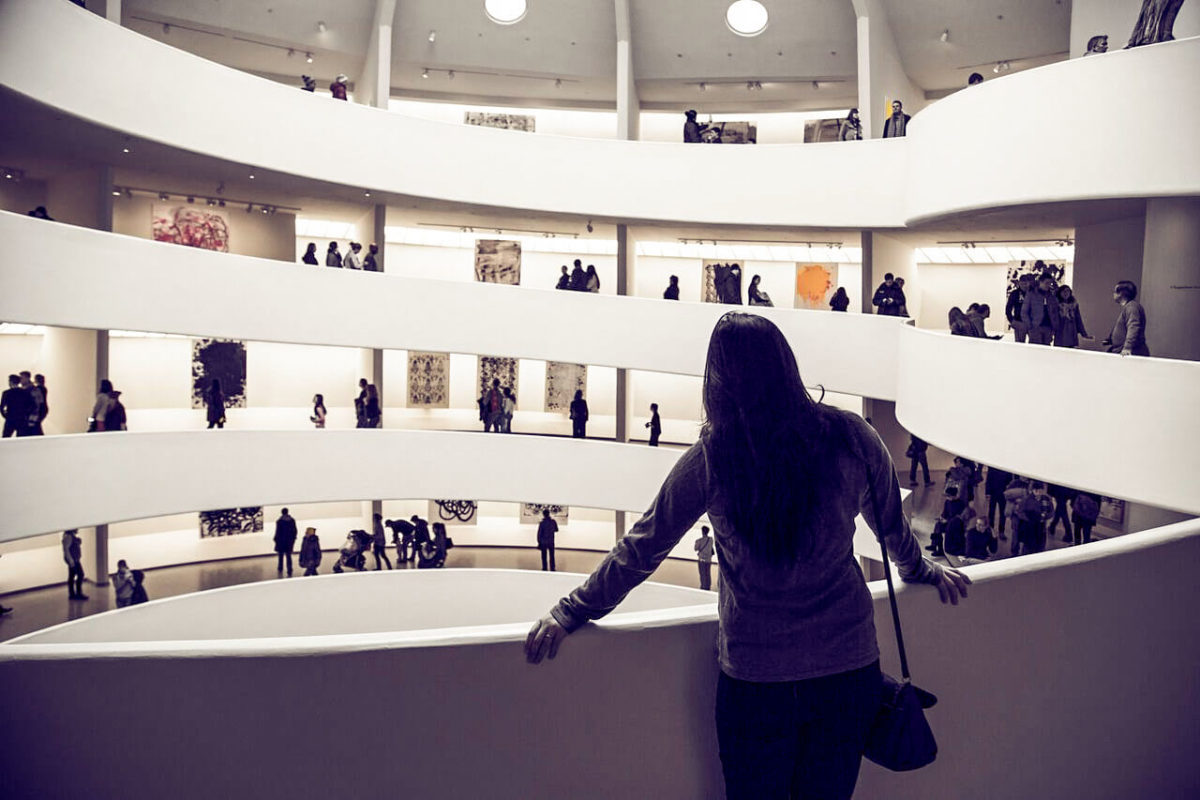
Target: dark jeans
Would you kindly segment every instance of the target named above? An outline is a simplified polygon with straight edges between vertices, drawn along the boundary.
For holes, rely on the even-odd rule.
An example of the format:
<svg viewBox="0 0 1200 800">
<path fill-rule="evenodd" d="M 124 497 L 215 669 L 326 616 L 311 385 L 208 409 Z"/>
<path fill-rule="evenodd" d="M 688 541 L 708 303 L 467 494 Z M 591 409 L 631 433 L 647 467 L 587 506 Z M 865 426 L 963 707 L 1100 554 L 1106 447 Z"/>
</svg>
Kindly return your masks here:
<svg viewBox="0 0 1200 800">
<path fill-rule="evenodd" d="M 759 683 L 740 681 L 720 673 L 717 690 L 716 725 L 728 800 L 767 800 L 795 798 L 851 799 L 858 775 L 866 736 L 880 706 L 881 676 L 878 660 L 867 667 L 828 676 L 795 682 Z"/>
<path fill-rule="evenodd" d="M 1028 336 L 1029 328 L 1023 322 L 1017 321 L 1015 322 L 1010 322 L 1014 335 L 1014 341 L 1020 343 L 1025 342 Z"/>
<path fill-rule="evenodd" d="M 373 546 L 373 553 L 376 563 L 376 570 L 382 569 L 381 562 L 386 563 L 389 570 L 393 569 L 392 564 L 386 553 L 386 545 L 376 543 Z"/>
<path fill-rule="evenodd" d="M 1048 327 L 1036 327 L 1030 329 L 1028 333 L 1028 340 L 1030 344 L 1050 345 L 1053 337 L 1053 329 Z"/>
<path fill-rule="evenodd" d="M 541 555 L 542 571 L 556 571 L 555 556 L 555 550 L 553 545 L 546 547 L 539 547 Z"/>
<path fill-rule="evenodd" d="M 1051 521 L 1049 527 L 1049 532 L 1052 537 L 1056 532 L 1059 521 L 1061 520 L 1065 536 L 1069 538 L 1072 532 L 1068 514 L 1067 505 L 1068 501 L 1064 498 L 1060 498 L 1056 500 L 1056 507 L 1054 516 Z"/>
<path fill-rule="evenodd" d="M 698 560 L 698 565 L 700 589 L 705 590 L 711 590 L 711 560 Z"/>
<path fill-rule="evenodd" d="M 21 428 L 15 419 L 5 419 L 3 429 L 3 438 L 8 438 L 16 436 L 20 433 Z"/>
<path fill-rule="evenodd" d="M 910 457 L 909 482 L 915 484 L 917 473 L 917 466 L 920 465 L 923 471 L 924 481 L 927 484 L 931 482 L 926 452 L 923 451 Z"/>
<path fill-rule="evenodd" d="M 277 572 L 282 572 L 284 568 L 284 562 L 286 556 L 287 572 L 289 576 L 293 573 L 292 558 L 292 553 L 289 551 L 277 553 Z"/>
<path fill-rule="evenodd" d="M 218 420 L 216 421 L 209 421 L 207 428 L 210 429 L 216 428 L 223 429 L 224 425 L 223 421 Z"/>
<path fill-rule="evenodd" d="M 317 567 L 313 566 L 309 566 L 311 567 L 307 567 L 304 573 L 304 576 L 314 576 L 318 574 Z"/>
<path fill-rule="evenodd" d="M 70 565 L 68 571 L 68 583 L 69 597 L 75 597 L 83 594 L 82 590 L 84 578 L 84 570 L 80 564 Z"/>
<path fill-rule="evenodd" d="M 1006 520 L 1006 516 L 1005 512 L 1007 501 L 1003 494 L 988 496 L 988 520 L 989 526 L 995 528 L 994 515 L 997 511 L 999 516 L 998 531 L 1000 535 L 1004 535 Z"/>
<path fill-rule="evenodd" d="M 582 420 L 573 420 L 573 431 L 572 436 L 575 438 L 586 438 L 586 421 Z"/>
<path fill-rule="evenodd" d="M 656 447 L 659 445 L 659 441 L 660 433 L 652 429 L 650 435 L 649 442 L 649 446 Z"/>
<path fill-rule="evenodd" d="M 1091 536 L 1094 523 L 1081 520 L 1074 521 L 1073 544 L 1089 543 L 1091 540 Z"/>
</svg>

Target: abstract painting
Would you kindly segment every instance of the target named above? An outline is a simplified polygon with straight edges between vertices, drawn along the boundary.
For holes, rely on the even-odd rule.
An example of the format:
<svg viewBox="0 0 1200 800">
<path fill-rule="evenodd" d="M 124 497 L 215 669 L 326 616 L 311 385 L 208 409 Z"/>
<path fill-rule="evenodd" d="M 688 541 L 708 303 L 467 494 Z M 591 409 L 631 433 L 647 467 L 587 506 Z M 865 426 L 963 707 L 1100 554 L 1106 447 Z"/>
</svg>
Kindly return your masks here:
<svg viewBox="0 0 1200 800">
<path fill-rule="evenodd" d="M 524 524 L 537 524 L 542 518 L 542 509 L 549 509 L 551 517 L 561 526 L 568 524 L 569 507 L 565 505 L 534 503 L 521 503 L 520 522 Z"/>
<path fill-rule="evenodd" d="M 499 379 L 501 389 L 508 387 L 512 390 L 514 398 L 517 394 L 518 380 L 518 360 L 514 358 L 487 356 L 480 356 L 478 360 L 478 381 L 479 397 L 482 397 L 491 386 L 494 379 Z"/>
<path fill-rule="evenodd" d="M 205 407 L 205 397 L 214 378 L 219 380 L 228 408 L 243 408 L 247 407 L 246 394 L 247 359 L 245 342 L 235 340 L 212 339 L 198 339 L 192 341 L 192 400 L 191 407 L 197 409 Z"/>
<path fill-rule="evenodd" d="M 185 206 L 172 206 L 156 204 L 152 207 L 152 238 L 157 241 L 171 242 L 213 251 L 228 252 L 230 243 L 228 219 L 224 212 L 207 207 Z"/>
<path fill-rule="evenodd" d="M 822 264 L 808 264 L 796 263 L 795 307 L 809 309 L 829 309 L 828 302 L 834 288 L 833 279 L 836 269 L 836 265 Z"/>
<path fill-rule="evenodd" d="M 428 517 L 431 522 L 441 522 L 447 525 L 476 525 L 478 517 L 478 503 L 470 500 L 429 500 Z"/>
<path fill-rule="evenodd" d="M 1024 274 L 1032 274 L 1039 275 L 1044 272 L 1050 272 L 1054 278 L 1055 287 L 1065 279 L 1067 261 L 1061 260 L 1022 260 L 1009 262 L 1006 277 L 1006 299 L 1017 288 L 1020 276 Z"/>
<path fill-rule="evenodd" d="M 546 364 L 546 374 L 545 411 L 568 411 L 577 390 L 584 390 L 586 395 L 587 365 L 549 361 Z"/>
<path fill-rule="evenodd" d="M 201 538 L 212 538 L 264 531 L 263 507 L 240 507 L 199 512 L 199 525 Z"/>
<path fill-rule="evenodd" d="M 520 284 L 521 257 L 521 245 L 519 241 L 505 240 L 482 240 L 476 240 L 475 257 L 475 281 L 515 285 Z"/>
<path fill-rule="evenodd" d="M 408 406 L 415 408 L 449 408 L 449 354 L 409 351 L 408 356 Z"/>
<path fill-rule="evenodd" d="M 531 115 L 510 114 L 491 112 L 468 111 L 464 113 L 464 124 L 530 132 L 535 132 L 535 117 Z"/>
</svg>

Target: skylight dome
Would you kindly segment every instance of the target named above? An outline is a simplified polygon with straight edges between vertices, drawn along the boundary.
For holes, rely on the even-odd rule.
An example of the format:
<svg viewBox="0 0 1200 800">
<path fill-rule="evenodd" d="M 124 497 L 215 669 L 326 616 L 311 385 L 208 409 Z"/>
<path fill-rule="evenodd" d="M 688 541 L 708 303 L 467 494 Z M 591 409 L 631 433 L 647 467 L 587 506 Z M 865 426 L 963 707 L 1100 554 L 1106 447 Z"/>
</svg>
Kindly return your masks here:
<svg viewBox="0 0 1200 800">
<path fill-rule="evenodd" d="M 485 0 L 484 4 L 486 16 L 494 22 L 501 25 L 509 25 L 517 23 L 525 16 L 527 9 L 527 0 Z"/>
<path fill-rule="evenodd" d="M 765 30 L 768 24 L 768 12 L 764 5 L 756 0 L 737 0 L 731 3 L 726 13 L 726 21 L 729 28 L 736 34 L 747 37 L 757 36 Z"/>
</svg>

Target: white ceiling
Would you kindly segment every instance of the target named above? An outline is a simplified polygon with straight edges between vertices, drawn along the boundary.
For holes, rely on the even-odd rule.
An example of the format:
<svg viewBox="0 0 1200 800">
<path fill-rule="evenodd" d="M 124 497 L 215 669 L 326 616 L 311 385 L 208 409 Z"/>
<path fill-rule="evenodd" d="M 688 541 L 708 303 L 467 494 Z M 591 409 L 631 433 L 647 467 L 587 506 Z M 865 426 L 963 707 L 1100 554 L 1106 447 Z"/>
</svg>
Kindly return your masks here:
<svg viewBox="0 0 1200 800">
<path fill-rule="evenodd" d="M 840 108 L 855 103 L 857 74 L 856 20 L 851 0 L 762 0 L 772 15 L 766 32 L 750 39 L 733 34 L 723 22 L 728 0 L 629 0 L 634 68 L 643 107 L 661 109 L 703 104 L 707 110 Z M 615 103 L 616 26 L 613 0 L 530 0 L 526 18 L 511 26 L 494 25 L 483 13 L 483 0 L 397 0 L 393 24 L 392 90 L 396 96 L 519 105 L 610 107 Z M 375 12 L 375 0 L 124 0 L 123 23 L 138 32 L 230 66 L 299 84 L 299 74 L 313 74 L 325 84 L 340 71 L 354 78 L 361 72 Z M 884 0 L 904 64 L 913 82 L 934 95 L 962 86 L 973 68 L 991 78 L 990 65 L 1008 59 L 1015 70 L 1066 57 L 1069 38 L 1071 0 Z M 747 80 L 761 81 L 762 92 L 746 92 Z M 709 83 L 709 93 L 700 93 L 700 82 Z M 314 64 L 305 63 L 305 52 L 313 53 Z M 948 43 L 938 37 L 949 28 Z"/>
</svg>

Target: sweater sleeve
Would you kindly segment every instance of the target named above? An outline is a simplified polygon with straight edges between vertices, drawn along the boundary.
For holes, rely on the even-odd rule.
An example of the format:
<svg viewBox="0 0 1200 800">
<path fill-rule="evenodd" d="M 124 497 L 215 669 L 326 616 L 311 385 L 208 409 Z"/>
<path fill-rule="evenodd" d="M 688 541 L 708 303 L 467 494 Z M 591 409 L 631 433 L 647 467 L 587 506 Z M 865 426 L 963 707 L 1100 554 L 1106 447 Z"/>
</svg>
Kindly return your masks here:
<svg viewBox="0 0 1200 800">
<path fill-rule="evenodd" d="M 1126 334 L 1122 350 L 1131 351 L 1144 343 L 1144 311 L 1140 305 L 1131 300 L 1124 308 L 1126 312 Z"/>
<path fill-rule="evenodd" d="M 568 631 L 574 631 L 588 621 L 602 617 L 612 611 L 632 589 L 647 579 L 706 510 L 707 467 L 702 444 L 696 443 L 681 457 L 666 479 L 652 505 L 585 581 L 552 609 L 552 616 Z"/>
</svg>

